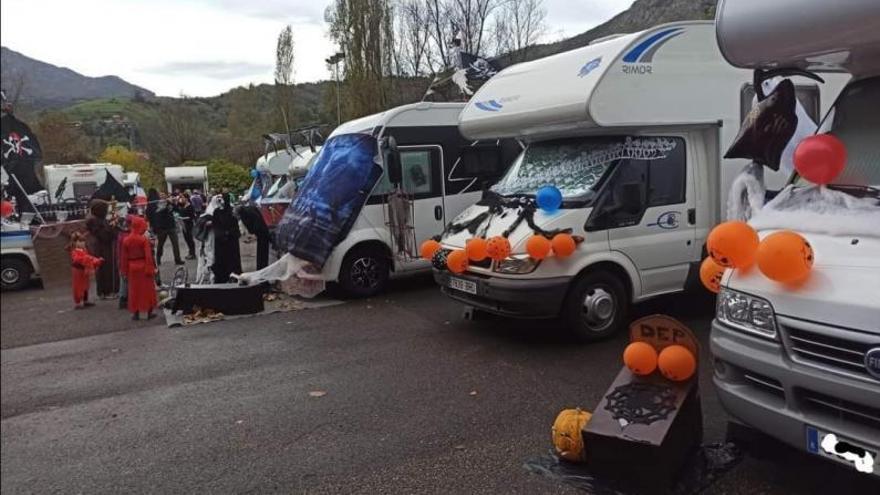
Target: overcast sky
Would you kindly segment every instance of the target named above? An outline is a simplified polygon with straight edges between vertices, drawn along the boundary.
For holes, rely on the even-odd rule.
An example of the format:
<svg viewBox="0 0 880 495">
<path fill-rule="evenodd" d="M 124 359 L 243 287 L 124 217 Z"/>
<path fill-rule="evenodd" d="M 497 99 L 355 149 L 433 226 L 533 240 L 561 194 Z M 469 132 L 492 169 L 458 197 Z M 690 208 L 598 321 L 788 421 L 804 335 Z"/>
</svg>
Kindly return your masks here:
<svg viewBox="0 0 880 495">
<path fill-rule="evenodd" d="M 327 36 L 324 12 L 329 0 L 4 0 L 0 4 L 0 39 L 2 45 L 36 59 L 72 69 L 88 76 L 115 75 L 162 95 L 214 96 L 236 86 L 273 81 L 274 53 L 277 35 L 286 24 L 292 24 L 296 46 L 295 78 L 298 83 L 330 78 L 323 60 L 335 51 Z M 544 41 L 551 41 L 583 32 L 628 7 L 633 0 L 543 0 L 547 8 L 549 33 Z"/>
</svg>

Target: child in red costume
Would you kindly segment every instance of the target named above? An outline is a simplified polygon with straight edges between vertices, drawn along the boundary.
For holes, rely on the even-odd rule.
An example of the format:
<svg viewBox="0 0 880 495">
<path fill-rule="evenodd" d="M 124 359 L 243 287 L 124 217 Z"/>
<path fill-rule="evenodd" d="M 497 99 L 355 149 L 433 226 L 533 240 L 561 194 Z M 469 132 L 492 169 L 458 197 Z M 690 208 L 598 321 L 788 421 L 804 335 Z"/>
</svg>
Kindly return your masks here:
<svg viewBox="0 0 880 495">
<path fill-rule="evenodd" d="M 90 285 L 90 276 L 94 273 L 95 269 L 101 265 L 103 259 L 89 255 L 86 249 L 86 235 L 80 232 L 75 232 L 71 235 L 70 242 L 70 251 L 72 271 L 72 285 L 73 297 L 75 304 L 75 309 L 81 309 L 93 306 L 95 305 L 87 299 Z"/>
<path fill-rule="evenodd" d="M 153 310 L 157 304 L 156 289 L 154 279 L 155 269 L 150 242 L 145 235 L 147 224 L 144 218 L 133 216 L 130 223 L 130 233 L 123 242 L 121 253 L 121 272 L 127 277 L 128 287 L 128 310 L 133 313 L 132 320 L 140 319 L 139 313 L 144 311 L 148 320 L 154 317 Z"/>
</svg>

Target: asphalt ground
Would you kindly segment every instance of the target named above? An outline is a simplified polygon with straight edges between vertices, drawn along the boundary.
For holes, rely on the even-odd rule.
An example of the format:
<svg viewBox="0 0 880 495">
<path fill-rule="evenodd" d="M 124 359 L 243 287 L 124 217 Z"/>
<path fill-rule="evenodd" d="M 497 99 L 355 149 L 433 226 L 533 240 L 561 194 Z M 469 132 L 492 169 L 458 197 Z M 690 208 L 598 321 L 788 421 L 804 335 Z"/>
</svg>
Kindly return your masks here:
<svg viewBox="0 0 880 495">
<path fill-rule="evenodd" d="M 72 312 L 67 288 L 34 289 L 2 295 L 2 398 L 0 402 L 3 493 L 339 493 L 579 493 L 575 488 L 525 472 L 523 462 L 550 449 L 550 427 L 557 412 L 567 407 L 593 408 L 618 371 L 625 335 L 591 345 L 576 345 L 551 321 L 463 320 L 460 306 L 441 295 L 428 276 L 396 281 L 386 295 L 332 307 L 169 329 L 161 319 L 133 322 L 109 300 L 92 309 Z M 852 471 L 785 447 L 752 454 L 705 490 L 709 493 L 880 493 Z M 699 334 L 705 350 L 712 305 L 709 298 L 684 295 L 658 299 L 635 308 L 636 315 L 664 312 L 680 319 Z M 710 360 L 705 352 L 699 369 L 706 442 L 724 441 L 728 418 L 712 392 Z"/>
</svg>

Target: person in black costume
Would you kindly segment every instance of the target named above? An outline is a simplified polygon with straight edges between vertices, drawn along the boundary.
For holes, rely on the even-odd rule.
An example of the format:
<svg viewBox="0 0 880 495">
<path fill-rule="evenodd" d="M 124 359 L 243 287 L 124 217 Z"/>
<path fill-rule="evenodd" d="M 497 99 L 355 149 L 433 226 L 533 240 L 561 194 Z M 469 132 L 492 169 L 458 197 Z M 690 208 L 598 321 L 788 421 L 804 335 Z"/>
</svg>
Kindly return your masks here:
<svg viewBox="0 0 880 495">
<path fill-rule="evenodd" d="M 195 259 L 195 246 L 193 236 L 193 230 L 196 213 L 187 193 L 182 193 L 177 199 L 175 207 L 175 211 L 181 219 L 183 230 L 183 237 L 188 249 L 188 253 L 185 259 Z"/>
<path fill-rule="evenodd" d="M 270 231 L 263 218 L 258 208 L 251 204 L 240 206 L 236 209 L 236 214 L 249 232 L 257 238 L 257 245 L 256 269 L 259 270 L 268 266 L 271 235 Z"/>
<path fill-rule="evenodd" d="M 157 249 L 156 264 L 161 265 L 162 258 L 166 239 L 170 239 L 174 258 L 175 265 L 183 265 L 184 263 L 180 256 L 177 223 L 174 215 L 173 206 L 164 194 L 160 194 L 158 203 L 153 213 L 153 218 L 149 219 L 151 228 L 157 237 Z"/>
<path fill-rule="evenodd" d="M 239 243 L 240 232 L 237 218 L 233 215 L 233 211 L 229 201 L 229 195 L 224 195 L 221 207 L 217 208 L 213 213 L 211 222 L 214 234 L 214 262 L 212 268 L 215 283 L 228 283 L 231 273 L 242 273 Z"/>
</svg>

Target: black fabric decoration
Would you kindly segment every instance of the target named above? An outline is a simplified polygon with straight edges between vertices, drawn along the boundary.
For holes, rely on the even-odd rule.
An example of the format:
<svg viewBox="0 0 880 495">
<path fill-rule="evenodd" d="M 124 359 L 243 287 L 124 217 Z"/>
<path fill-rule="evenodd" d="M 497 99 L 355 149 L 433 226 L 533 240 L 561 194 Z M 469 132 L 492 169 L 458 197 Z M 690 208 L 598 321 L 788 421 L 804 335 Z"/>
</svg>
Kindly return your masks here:
<svg viewBox="0 0 880 495">
<path fill-rule="evenodd" d="M 100 199 L 106 201 L 114 200 L 124 203 L 129 202 L 133 199 L 126 188 L 113 177 L 108 170 L 105 170 L 106 174 L 104 183 L 96 190 L 92 196 L 92 199 Z"/>
<path fill-rule="evenodd" d="M 779 170 L 782 153 L 794 134 L 797 127 L 796 104 L 796 98 L 794 84 L 786 78 L 763 100 L 757 103 L 748 114 L 736 138 L 723 158 L 743 158 L 752 160 L 757 163 L 768 167 L 775 171 Z"/>
<path fill-rule="evenodd" d="M 648 425 L 659 420 L 666 419 L 671 412 L 675 410 L 675 403 L 676 395 L 670 387 L 646 382 L 633 382 L 617 387 L 606 396 L 607 402 L 605 407 L 612 415 L 613 419 L 622 420 L 627 424 L 637 423 Z"/>
<path fill-rule="evenodd" d="M 443 271 L 447 269 L 447 260 L 448 256 L 451 251 L 446 249 L 439 249 L 433 256 L 431 261 L 434 268 L 438 270 Z"/>
<path fill-rule="evenodd" d="M 36 176 L 35 167 L 42 157 L 41 147 L 37 137 L 25 123 L 19 120 L 9 113 L 4 113 L 0 119 L 0 138 L 2 138 L 2 155 L 0 155 L 0 164 L 10 176 L 15 176 L 26 194 L 32 194 L 44 188 Z M 23 204 L 20 198 L 18 204 Z"/>
<path fill-rule="evenodd" d="M 476 235 L 479 228 L 488 218 L 491 223 L 491 217 L 495 215 L 503 216 L 511 210 L 517 210 L 517 219 L 501 234 L 506 238 L 525 220 L 531 229 L 537 234 L 550 238 L 559 233 L 565 232 L 570 233 L 573 229 L 557 229 L 546 231 L 537 226 L 534 221 L 534 214 L 537 208 L 534 198 L 522 196 L 508 198 L 488 190 L 484 196 L 476 205 L 487 206 L 488 210 L 472 218 L 456 224 L 452 223 L 448 224 L 441 236 L 435 236 L 436 241 L 448 234 L 456 234 L 464 230 L 469 231 L 472 235 Z"/>
</svg>

